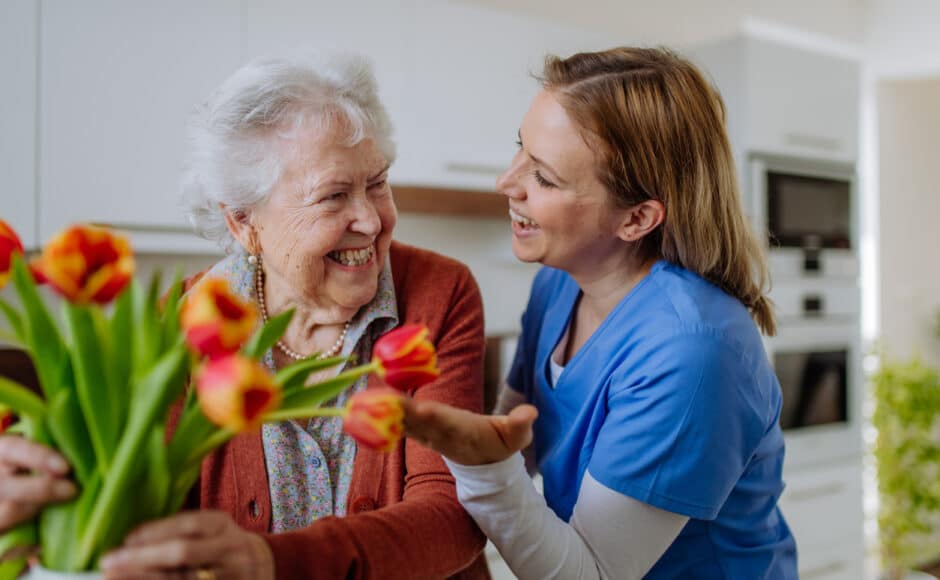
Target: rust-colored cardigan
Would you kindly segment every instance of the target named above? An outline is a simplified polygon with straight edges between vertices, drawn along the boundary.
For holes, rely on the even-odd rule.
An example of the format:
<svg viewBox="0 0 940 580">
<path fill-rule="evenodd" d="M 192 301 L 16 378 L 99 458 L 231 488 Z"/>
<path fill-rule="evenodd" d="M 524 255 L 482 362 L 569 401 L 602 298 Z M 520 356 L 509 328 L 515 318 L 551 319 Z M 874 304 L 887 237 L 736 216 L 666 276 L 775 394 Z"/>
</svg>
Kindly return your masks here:
<svg viewBox="0 0 940 580">
<path fill-rule="evenodd" d="M 438 454 L 408 439 L 389 454 L 358 448 L 348 498 L 346 518 L 326 517 L 301 530 L 269 535 L 271 504 L 260 430 L 236 438 L 207 458 L 203 465 L 198 491 L 200 508 L 226 511 L 244 528 L 264 535 L 274 553 L 278 579 L 432 579 L 452 576 L 463 579 L 490 578 L 482 552 L 486 539 L 456 499 L 455 482 Z M 400 324 L 416 322 L 429 326 L 431 339 L 437 347 L 441 376 L 413 393 L 415 398 L 440 401 L 477 412 L 482 410 L 482 378 L 484 343 L 482 303 L 479 290 L 469 270 L 457 261 L 403 244 L 393 243 L 390 254 Z M 367 388 L 379 385 L 373 375 Z"/>
</svg>

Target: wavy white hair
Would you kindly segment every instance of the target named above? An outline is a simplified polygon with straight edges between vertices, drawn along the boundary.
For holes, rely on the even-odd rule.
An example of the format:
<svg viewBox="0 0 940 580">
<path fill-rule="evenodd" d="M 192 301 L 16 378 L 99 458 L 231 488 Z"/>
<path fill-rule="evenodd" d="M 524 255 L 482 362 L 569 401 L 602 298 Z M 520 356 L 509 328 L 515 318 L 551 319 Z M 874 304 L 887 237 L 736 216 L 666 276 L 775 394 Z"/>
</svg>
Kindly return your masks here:
<svg viewBox="0 0 940 580">
<path fill-rule="evenodd" d="M 353 146 L 366 137 L 372 137 L 390 164 L 396 155 L 391 123 L 378 95 L 378 89 L 369 61 L 357 55 L 308 52 L 287 57 L 256 59 L 243 66 L 224 82 L 198 110 L 190 125 L 191 148 L 181 186 L 182 203 L 194 228 L 201 236 L 216 241 L 223 249 L 230 250 L 234 241 L 226 226 L 221 202 L 230 210 L 248 211 L 265 198 L 279 179 L 283 160 L 271 138 L 289 138 L 301 126 L 325 130 L 339 129 L 346 145 Z"/>
</svg>

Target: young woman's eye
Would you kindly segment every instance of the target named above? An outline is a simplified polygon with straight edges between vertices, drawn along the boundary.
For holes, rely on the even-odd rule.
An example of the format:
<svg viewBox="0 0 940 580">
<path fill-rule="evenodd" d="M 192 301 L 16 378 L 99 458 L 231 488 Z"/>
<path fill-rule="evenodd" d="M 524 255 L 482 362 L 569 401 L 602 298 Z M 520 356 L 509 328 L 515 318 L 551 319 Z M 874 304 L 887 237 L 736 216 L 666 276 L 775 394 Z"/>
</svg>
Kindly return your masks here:
<svg viewBox="0 0 940 580">
<path fill-rule="evenodd" d="M 538 170 L 534 170 L 533 175 L 536 181 L 541 187 L 548 188 L 552 188 L 556 187 L 555 184 L 551 182 L 544 178 Z"/>
<path fill-rule="evenodd" d="M 515 139 L 515 143 L 519 149 L 522 149 L 522 143 L 521 139 L 517 139 L 516 141 Z"/>
</svg>

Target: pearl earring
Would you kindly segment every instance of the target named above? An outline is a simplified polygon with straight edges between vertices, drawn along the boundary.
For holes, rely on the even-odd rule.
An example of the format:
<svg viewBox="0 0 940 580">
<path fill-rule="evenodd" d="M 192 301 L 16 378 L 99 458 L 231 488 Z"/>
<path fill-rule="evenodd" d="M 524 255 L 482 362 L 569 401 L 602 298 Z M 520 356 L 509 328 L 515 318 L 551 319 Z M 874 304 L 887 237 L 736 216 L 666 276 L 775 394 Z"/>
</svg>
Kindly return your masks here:
<svg viewBox="0 0 940 580">
<path fill-rule="evenodd" d="M 247 258 L 247 262 L 252 266 L 256 266 L 258 264 L 259 260 L 258 256 L 253 254 L 249 254 Z"/>
</svg>

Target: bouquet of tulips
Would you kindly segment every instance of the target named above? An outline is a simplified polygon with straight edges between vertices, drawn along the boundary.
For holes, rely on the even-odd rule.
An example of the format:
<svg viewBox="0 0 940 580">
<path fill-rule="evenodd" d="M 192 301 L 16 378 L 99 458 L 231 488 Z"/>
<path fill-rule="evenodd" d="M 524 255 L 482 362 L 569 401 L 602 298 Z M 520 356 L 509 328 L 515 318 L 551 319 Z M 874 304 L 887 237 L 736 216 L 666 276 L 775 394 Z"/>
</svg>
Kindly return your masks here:
<svg viewBox="0 0 940 580">
<path fill-rule="evenodd" d="M 43 567 L 65 572 L 94 570 L 101 555 L 118 545 L 135 525 L 178 512 L 198 476 L 203 458 L 236 435 L 270 421 L 338 415 L 344 417 L 344 427 L 360 444 L 379 449 L 392 449 L 403 434 L 400 390 L 372 388 L 353 395 L 344 409 L 320 407 L 365 374 L 374 372 L 399 389 L 412 388 L 437 377 L 435 352 L 424 327 L 408 324 L 377 340 L 371 363 L 347 369 L 327 380 L 310 385 L 309 374 L 346 363 L 347 357 L 308 358 L 272 374 L 259 360 L 285 331 L 292 313 L 287 311 L 260 326 L 256 308 L 230 292 L 224 280 L 202 279 L 184 298 L 179 276 L 161 300 L 158 274 L 145 288 L 133 280 L 134 260 L 128 241 L 110 231 L 92 226 L 73 226 L 54 238 L 36 259 L 26 264 L 21 243 L 11 228 L 0 219 L 0 288 L 10 280 L 19 298 L 19 309 L 0 299 L 0 306 L 12 330 L 11 340 L 21 345 L 31 356 L 41 385 L 41 395 L 0 376 L 0 405 L 5 411 L 0 426 L 58 450 L 69 461 L 80 492 L 75 501 L 46 507 L 36 518 L 0 536 L 0 555 L 17 546 L 38 545 Z M 53 317 L 38 286 L 47 285 L 62 297 L 60 325 Z M 0 564 L 0 578 L 16 576 L 25 564 L 15 561 Z M 175 430 L 167 423 L 175 415 Z"/>
</svg>

